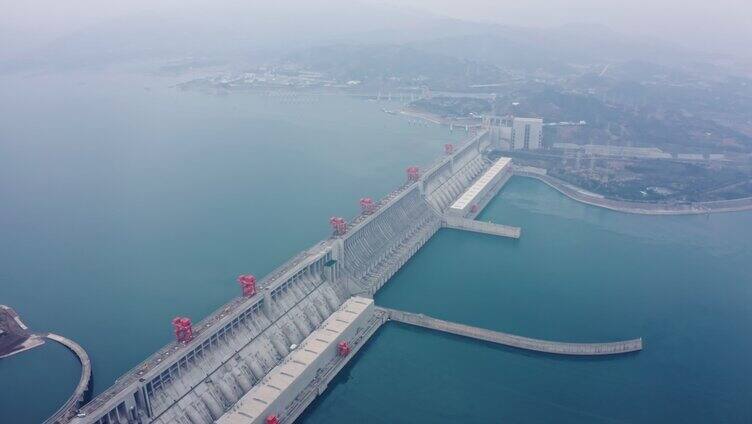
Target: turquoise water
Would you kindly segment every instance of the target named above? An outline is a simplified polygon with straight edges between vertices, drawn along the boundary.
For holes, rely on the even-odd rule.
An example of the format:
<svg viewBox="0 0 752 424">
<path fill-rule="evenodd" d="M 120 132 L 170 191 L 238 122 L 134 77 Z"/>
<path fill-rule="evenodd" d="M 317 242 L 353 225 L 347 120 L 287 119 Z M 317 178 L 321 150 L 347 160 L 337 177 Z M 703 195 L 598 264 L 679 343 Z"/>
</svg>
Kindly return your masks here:
<svg viewBox="0 0 752 424">
<path fill-rule="evenodd" d="M 385 326 L 305 418 L 304 423 L 387 422 L 573 422 L 745 422 L 752 420 L 752 376 L 750 325 L 752 321 L 752 214 L 744 213 L 681 217 L 650 217 L 621 214 L 575 203 L 537 181 L 514 177 L 479 218 L 523 227 L 521 240 L 512 240 L 442 229 L 375 297 L 378 304 L 527 336 L 566 341 L 607 341 L 643 337 L 645 345 L 643 352 L 610 358 L 566 358 L 526 352 L 394 324 Z"/>
<path fill-rule="evenodd" d="M 0 303 L 11 304 L 34 330 L 59 332 L 81 343 L 93 357 L 96 393 L 172 338 L 169 320 L 178 313 L 199 319 L 239 292 L 234 276 L 249 271 L 261 276 L 301 249 L 326 236 L 330 215 L 353 216 L 360 196 L 381 196 L 403 180 L 406 165 L 430 162 L 452 136 L 443 128 L 410 126 L 406 120 L 379 112 L 383 104 L 339 97 L 298 104 L 248 93 L 218 97 L 170 89 L 175 80 L 112 74 L 0 78 Z M 384 326 L 304 418 L 306 423 L 371 422 L 750 422 L 752 413 L 750 320 L 752 316 L 752 213 L 689 217 L 649 217 L 626 215 L 576 204 L 536 181 L 514 178 L 479 218 L 523 227 L 522 239 L 515 241 L 442 229 L 376 296 L 379 304 L 528 336 L 571 341 L 607 341 L 643 336 L 646 350 L 635 355 L 597 359 L 564 358 L 528 353 L 392 324 Z M 0 363 L 0 423 L 37 423 L 60 405 L 77 382 L 78 366 L 69 351 L 50 344 Z"/>
<path fill-rule="evenodd" d="M 262 276 L 291 256 L 328 235 L 330 215 L 352 216 L 359 210 L 358 199 L 365 196 L 381 197 L 403 181 L 407 165 L 428 163 L 443 152 L 443 143 L 459 138 L 441 127 L 408 125 L 408 120 L 380 112 L 387 104 L 330 96 L 302 103 L 248 93 L 218 97 L 168 88 L 178 80 L 103 73 L 0 78 L 0 303 L 12 305 L 33 330 L 57 332 L 82 344 L 93 359 L 96 392 L 100 392 L 121 375 L 172 338 L 170 319 L 178 314 L 200 319 L 240 292 L 234 277 L 249 272 Z M 0 363 L 0 423 L 32 423 L 40 421 L 62 404 L 77 381 L 79 369 L 69 352 L 50 345 Z"/>
</svg>

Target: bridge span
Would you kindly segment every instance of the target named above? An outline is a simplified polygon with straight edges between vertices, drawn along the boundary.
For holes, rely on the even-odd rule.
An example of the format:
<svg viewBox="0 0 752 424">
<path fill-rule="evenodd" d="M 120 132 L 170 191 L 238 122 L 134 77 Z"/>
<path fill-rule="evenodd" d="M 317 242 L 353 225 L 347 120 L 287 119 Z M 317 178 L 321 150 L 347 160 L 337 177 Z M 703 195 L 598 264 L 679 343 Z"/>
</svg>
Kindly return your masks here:
<svg viewBox="0 0 752 424">
<path fill-rule="evenodd" d="M 588 356 L 622 354 L 642 350 L 642 338 L 622 341 L 601 343 L 576 343 L 549 341 L 524 337 L 442 320 L 425 315 L 378 307 L 376 308 L 388 315 L 390 320 L 429 329 L 512 347 L 522 349 L 552 354 Z"/>
</svg>

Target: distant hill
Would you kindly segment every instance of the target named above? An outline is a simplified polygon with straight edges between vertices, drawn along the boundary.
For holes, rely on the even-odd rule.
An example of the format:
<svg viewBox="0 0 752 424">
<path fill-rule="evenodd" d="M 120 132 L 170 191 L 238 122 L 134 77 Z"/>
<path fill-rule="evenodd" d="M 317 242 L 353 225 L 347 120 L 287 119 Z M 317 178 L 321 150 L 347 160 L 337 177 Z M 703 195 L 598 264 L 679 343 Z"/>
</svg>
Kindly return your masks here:
<svg viewBox="0 0 752 424">
<path fill-rule="evenodd" d="M 459 35 L 474 29 L 473 24 L 450 19 L 353 1 L 344 2 L 301 2 L 293 7 L 273 7 L 274 3 L 250 2 L 237 2 L 230 0 L 218 0 L 204 10 L 191 9 L 189 4 L 171 13 L 159 12 L 136 14 L 110 20 L 55 40 L 41 47 L 4 57 L 0 56 L 0 70 L 15 70 L 35 68 L 71 68 L 96 66 L 148 59 L 167 60 L 191 56 L 237 63 L 258 62 L 273 59 L 309 47 L 343 43 L 402 43 L 430 39 L 446 34 Z"/>
<path fill-rule="evenodd" d="M 437 62 L 438 55 L 481 64 L 489 64 L 526 71 L 541 69 L 551 72 L 565 72 L 573 65 L 614 61 L 643 60 L 656 63 L 686 61 L 688 54 L 681 49 L 651 40 L 637 40 L 615 33 L 604 27 L 591 25 L 572 25 L 548 29 L 519 28 L 483 23 L 475 23 L 383 6 L 360 3 L 332 4 L 303 2 L 294 8 L 275 8 L 258 4 L 219 0 L 214 7 L 195 11 L 188 6 L 174 13 L 137 14 L 109 21 L 58 39 L 42 47 L 10 57 L 0 57 L 0 69 L 57 68 L 89 67 L 139 60 L 168 60 L 190 56 L 236 63 L 257 63 L 276 59 L 310 48 L 339 45 L 387 45 L 407 47 L 414 50 L 398 50 L 395 55 L 411 52 Z M 382 49 L 379 58 L 390 59 Z M 346 49 L 345 54 L 358 53 Z M 418 67 L 417 60 L 409 60 Z"/>
<path fill-rule="evenodd" d="M 464 89 L 470 84 L 496 82 L 502 73 L 498 67 L 479 61 L 473 61 L 444 54 L 424 51 L 408 45 L 356 45 L 340 44 L 331 46 L 313 48 L 300 51 L 286 56 L 282 61 L 300 65 L 328 74 L 341 81 L 348 80 L 361 80 L 368 84 L 411 86 L 429 85 L 435 89 Z"/>
<path fill-rule="evenodd" d="M 543 29 L 519 28 L 495 25 L 483 27 L 483 31 L 476 34 L 446 37 L 424 42 L 418 42 L 410 45 L 428 52 L 438 52 L 469 60 L 481 60 L 501 66 L 528 71 L 539 69 L 556 73 L 569 71 L 572 66 L 586 64 L 633 61 L 653 62 L 659 64 L 682 64 L 696 59 L 697 55 L 675 46 L 653 40 L 646 40 L 627 37 L 614 32 L 606 27 L 595 25 L 569 25 L 557 28 Z"/>
</svg>

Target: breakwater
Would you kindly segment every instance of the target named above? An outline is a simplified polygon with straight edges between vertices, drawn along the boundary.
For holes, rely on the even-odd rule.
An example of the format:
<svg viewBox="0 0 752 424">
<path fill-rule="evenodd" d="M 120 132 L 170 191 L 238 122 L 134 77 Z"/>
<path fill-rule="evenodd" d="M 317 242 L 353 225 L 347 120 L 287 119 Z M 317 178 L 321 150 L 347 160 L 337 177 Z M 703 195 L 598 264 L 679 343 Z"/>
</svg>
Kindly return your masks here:
<svg viewBox="0 0 752 424">
<path fill-rule="evenodd" d="M 61 407 L 49 418 L 43 424 L 55 424 L 68 422 L 76 413 L 77 409 L 87 401 L 91 392 L 93 379 L 92 365 L 89 356 L 84 348 L 74 341 L 62 336 L 48 332 L 44 337 L 60 344 L 75 354 L 81 366 L 81 372 L 79 380 L 73 393 Z"/>
<path fill-rule="evenodd" d="M 516 348 L 552 354 L 583 356 L 612 355 L 640 351 L 643 347 L 642 338 L 614 342 L 596 343 L 581 343 L 563 342 L 535 339 L 471 326 L 442 320 L 425 315 L 385 308 L 380 308 L 393 321 L 479 340 Z"/>
</svg>

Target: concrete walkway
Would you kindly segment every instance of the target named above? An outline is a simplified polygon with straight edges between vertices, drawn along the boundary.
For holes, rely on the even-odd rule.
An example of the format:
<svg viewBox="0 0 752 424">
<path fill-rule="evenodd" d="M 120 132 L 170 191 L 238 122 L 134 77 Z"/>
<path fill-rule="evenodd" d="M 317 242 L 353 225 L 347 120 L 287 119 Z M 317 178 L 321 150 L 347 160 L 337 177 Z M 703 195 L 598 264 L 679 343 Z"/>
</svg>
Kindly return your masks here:
<svg viewBox="0 0 752 424">
<path fill-rule="evenodd" d="M 458 217 L 444 216 L 442 219 L 442 225 L 444 228 L 448 228 L 461 230 L 498 236 L 519 239 L 521 235 L 521 228 L 468 219 Z"/>
<path fill-rule="evenodd" d="M 517 348 L 553 354 L 590 356 L 599 355 L 612 355 L 638 351 L 642 350 L 642 338 L 624 341 L 601 343 L 574 343 L 550 341 L 528 338 L 437 319 L 421 314 L 417 314 L 385 308 L 376 307 L 387 313 L 390 320 L 480 340 Z"/>
</svg>

